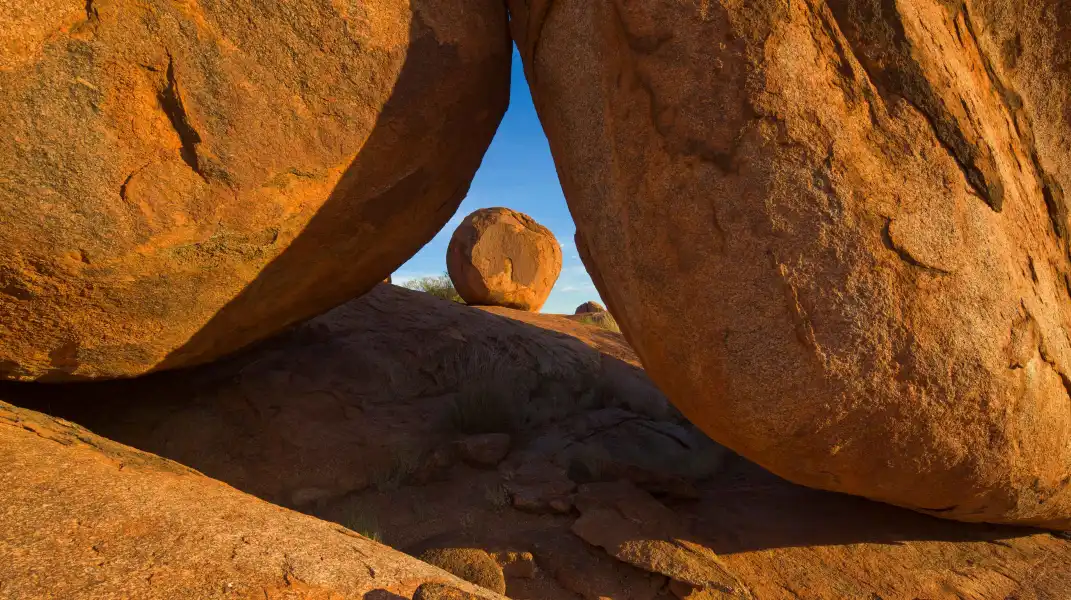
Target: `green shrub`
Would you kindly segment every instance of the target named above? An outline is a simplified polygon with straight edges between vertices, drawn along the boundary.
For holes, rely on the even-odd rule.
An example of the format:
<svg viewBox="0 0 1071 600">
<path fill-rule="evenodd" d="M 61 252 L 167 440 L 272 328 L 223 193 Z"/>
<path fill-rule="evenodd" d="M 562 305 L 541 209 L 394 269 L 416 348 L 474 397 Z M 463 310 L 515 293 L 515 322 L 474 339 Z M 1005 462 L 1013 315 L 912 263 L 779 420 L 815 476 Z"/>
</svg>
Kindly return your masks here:
<svg viewBox="0 0 1071 600">
<path fill-rule="evenodd" d="M 613 316 L 608 312 L 601 312 L 599 313 L 591 313 L 581 316 L 578 320 L 579 322 L 594 326 L 617 333 L 621 333 L 620 328 Z"/>
<path fill-rule="evenodd" d="M 444 273 L 442 276 L 425 277 L 408 281 L 403 284 L 405 288 L 417 291 L 421 291 L 440 298 L 460 303 L 465 303 L 457 292 L 448 274 Z"/>
</svg>

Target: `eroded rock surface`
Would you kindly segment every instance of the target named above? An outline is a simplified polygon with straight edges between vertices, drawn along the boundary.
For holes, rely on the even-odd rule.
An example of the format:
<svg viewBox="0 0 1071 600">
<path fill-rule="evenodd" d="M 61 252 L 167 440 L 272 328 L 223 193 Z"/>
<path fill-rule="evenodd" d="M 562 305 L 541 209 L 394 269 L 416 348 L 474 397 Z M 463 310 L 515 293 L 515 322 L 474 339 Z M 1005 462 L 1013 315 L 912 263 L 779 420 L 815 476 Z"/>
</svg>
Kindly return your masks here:
<svg viewBox="0 0 1071 600">
<path fill-rule="evenodd" d="M 726 600 L 733 598 L 747 599 L 751 597 L 746 588 L 725 566 L 713 551 L 703 545 L 690 541 L 687 529 L 670 509 L 639 489 L 626 482 L 590 484 L 581 488 L 576 502 L 582 516 L 572 526 L 573 532 L 590 544 L 603 548 L 616 559 L 653 573 L 664 575 L 684 586 L 717 593 Z"/>
<path fill-rule="evenodd" d="M 49 1 L 7 8 L 0 32 L 0 172 L 0 378 L 62 380 L 123 377 L 209 361 L 366 292 L 432 238 L 460 204 L 507 105 L 511 53 L 501 1 L 391 0 L 374 4 L 301 0 L 284 8 L 261 0 L 184 2 L 111 0 Z"/>
<path fill-rule="evenodd" d="M 826 0 L 731 2 L 513 0 L 511 24 L 577 227 L 577 246 L 597 286 L 653 378 L 687 416 L 717 440 L 791 480 L 813 487 L 853 493 L 953 519 L 1071 527 L 1071 290 L 1065 191 L 1071 188 L 1067 65 L 1071 28 L 1067 2 L 1048 0 L 1025 7 L 995 0 Z"/>
<path fill-rule="evenodd" d="M 550 230 L 536 222 L 530 216 L 505 208 L 489 208 L 475 211 L 462 222 L 452 236 L 447 253 L 447 264 L 450 276 L 459 294 L 468 304 L 498 306 L 536 312 L 543 306 L 561 272 L 562 256 L 560 245 Z"/>
<path fill-rule="evenodd" d="M 161 373 L 133 380 L 54 386 L 6 383 L 0 386 L 0 397 L 74 420 L 101 435 L 180 462 L 250 493 L 286 506 L 309 508 L 370 486 L 392 485 L 406 477 L 427 478 L 467 454 L 455 447 L 468 437 L 462 430 L 490 411 L 509 415 L 528 431 L 596 407 L 618 407 L 649 418 L 681 418 L 640 370 L 622 337 L 575 324 L 563 318 L 498 308 L 494 314 L 391 285 L 381 285 L 369 293 L 232 358 L 191 370 Z M 492 463 L 510 449 L 507 435 L 473 437 L 468 459 Z M 458 407 L 469 397 L 462 393 L 471 382 L 486 382 L 490 390 L 489 403 Z M 547 329 L 510 319 L 505 315 L 537 316 Z"/>
<path fill-rule="evenodd" d="M 326 598 L 345 600 L 412 597 L 417 587 L 428 582 L 446 584 L 464 594 L 458 598 L 487 599 L 501 598 L 342 527 L 266 503 L 176 463 L 109 441 L 73 424 L 0 402 L 0 503 L 5 507 L 0 516 L 0 596 L 7 598 L 58 597 L 76 599 L 123 597 L 151 599 Z"/>
<path fill-rule="evenodd" d="M 233 485 L 282 503 L 300 497 L 303 510 L 340 525 L 331 526 L 252 499 L 167 461 L 107 441 L 75 426 L 13 408 L 17 422 L 0 430 L 0 557 L 0 597 L 69 596 L 66 580 L 86 587 L 85 595 L 148 598 L 214 598 L 186 580 L 189 574 L 250 583 L 238 598 L 346 598 L 351 585 L 360 600 L 487 597 L 439 572 L 396 581 L 393 563 L 379 564 L 378 546 L 353 531 L 416 555 L 431 547 L 485 550 L 502 569 L 508 596 L 520 600 L 703 600 L 741 594 L 764 600 L 890 598 L 1039 600 L 1064 597 L 1071 586 L 1071 539 L 1048 531 L 942 520 L 869 500 L 794 485 L 704 439 L 675 413 L 647 398 L 621 336 L 550 315 L 493 308 L 494 313 L 383 285 L 375 291 L 263 345 L 218 364 L 130 381 L 58 386 L 0 384 L 0 397 L 65 414 L 97 431 L 188 463 Z M 450 411 L 457 379 L 470 380 L 469 355 L 447 360 L 465 348 L 480 348 L 479 371 L 490 365 L 536 374 L 547 385 L 526 395 L 531 422 L 512 437 L 508 457 L 496 469 L 474 468 L 458 457 Z M 22 440 L 54 451 L 26 454 Z M 140 483 L 147 470 L 157 474 L 152 485 Z M 246 503 L 264 510 L 249 518 Z M 277 531 L 276 517 L 291 523 Z"/>
</svg>

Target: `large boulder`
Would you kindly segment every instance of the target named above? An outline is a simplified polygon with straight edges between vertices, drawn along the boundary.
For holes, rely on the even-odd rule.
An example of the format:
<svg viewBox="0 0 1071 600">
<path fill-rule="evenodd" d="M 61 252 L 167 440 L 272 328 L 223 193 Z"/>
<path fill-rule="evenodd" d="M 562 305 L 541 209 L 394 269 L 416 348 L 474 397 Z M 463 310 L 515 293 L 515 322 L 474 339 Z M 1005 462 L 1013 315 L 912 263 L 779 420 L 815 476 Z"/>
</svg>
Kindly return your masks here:
<svg viewBox="0 0 1071 600">
<path fill-rule="evenodd" d="M 1071 4 L 1047 0 L 1025 7 L 995 0 L 834 0 L 727 2 L 512 0 L 512 26 L 577 227 L 577 247 L 597 286 L 653 378 L 687 416 L 720 442 L 797 483 L 865 496 L 953 519 L 1071 527 L 1071 287 L 1065 190 L 1071 189 L 1067 61 L 1071 46 Z"/>
<path fill-rule="evenodd" d="M 561 272 L 562 256 L 560 245 L 550 230 L 536 222 L 530 216 L 505 208 L 489 208 L 478 210 L 468 216 L 455 231 L 448 246 L 447 263 L 449 274 L 460 296 L 470 305 L 492 305 L 537 312 L 544 304 Z"/>
<path fill-rule="evenodd" d="M 501 1 L 390 0 L 373 3 L 297 0 L 284 5 L 256 0 L 182 2 L 115 0 L 45 0 L 7 10 L 0 28 L 0 236 L 0 378 L 38 380 L 121 377 L 208 361 L 366 292 L 427 242 L 453 214 L 464 195 L 507 105 L 511 50 Z"/>
</svg>

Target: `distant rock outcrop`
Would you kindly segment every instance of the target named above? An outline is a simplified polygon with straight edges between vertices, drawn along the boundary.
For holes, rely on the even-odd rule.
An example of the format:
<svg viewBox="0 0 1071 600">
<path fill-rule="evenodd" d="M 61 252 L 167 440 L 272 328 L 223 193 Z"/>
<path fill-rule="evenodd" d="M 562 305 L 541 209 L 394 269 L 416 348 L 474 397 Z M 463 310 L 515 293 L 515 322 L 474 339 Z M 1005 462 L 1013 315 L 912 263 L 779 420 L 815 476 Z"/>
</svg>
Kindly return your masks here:
<svg viewBox="0 0 1071 600">
<path fill-rule="evenodd" d="M 1071 230 L 1067 202 L 1071 182 L 1071 3 L 1061 0 L 1020 3 L 996 0 L 669 2 L 565 2 L 511 0 L 511 25 L 577 229 L 577 248 L 599 291 L 657 383 L 686 415 L 720 443 L 800 484 L 882 500 L 945 518 L 1071 528 Z"/>
<path fill-rule="evenodd" d="M 577 307 L 574 314 L 579 315 L 593 313 L 605 312 L 606 308 L 601 304 L 595 301 L 588 301 Z"/>
<path fill-rule="evenodd" d="M 284 8 L 265 0 L 179 2 L 43 0 L 6 11 L 0 25 L 0 225 L 0 379 L 65 380 L 125 377 L 209 361 L 368 291 L 433 237 L 458 207 L 507 106 L 511 53 L 501 0 L 453 2 L 393 0 L 365 3 L 294 0 Z"/>
<path fill-rule="evenodd" d="M 479 209 L 467 217 L 453 234 L 448 250 L 447 263 L 450 276 L 460 296 L 470 305 L 491 305 L 538 312 L 549 295 L 561 271 L 562 257 L 560 246 L 552 233 L 527 215 L 505 208 Z"/>
</svg>

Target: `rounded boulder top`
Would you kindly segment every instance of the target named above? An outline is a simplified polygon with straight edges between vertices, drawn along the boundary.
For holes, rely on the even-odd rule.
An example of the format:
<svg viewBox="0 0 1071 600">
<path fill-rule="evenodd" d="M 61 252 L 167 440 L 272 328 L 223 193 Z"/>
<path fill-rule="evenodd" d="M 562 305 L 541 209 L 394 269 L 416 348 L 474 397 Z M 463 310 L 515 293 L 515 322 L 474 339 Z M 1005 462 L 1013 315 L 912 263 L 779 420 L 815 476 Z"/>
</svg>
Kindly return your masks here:
<svg viewBox="0 0 1071 600">
<path fill-rule="evenodd" d="M 606 308 L 601 304 L 595 301 L 589 301 L 578 306 L 574 314 L 579 315 L 585 314 L 605 312 Z"/>
<path fill-rule="evenodd" d="M 539 311 L 547 299 L 561 271 L 562 255 L 560 246 L 552 232 L 527 215 L 507 208 L 498 207 L 477 210 L 468 216 L 455 231 L 448 247 L 447 264 L 449 274 L 460 296 L 469 304 L 499 306 L 535 312 Z"/>
</svg>

